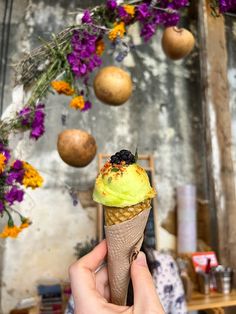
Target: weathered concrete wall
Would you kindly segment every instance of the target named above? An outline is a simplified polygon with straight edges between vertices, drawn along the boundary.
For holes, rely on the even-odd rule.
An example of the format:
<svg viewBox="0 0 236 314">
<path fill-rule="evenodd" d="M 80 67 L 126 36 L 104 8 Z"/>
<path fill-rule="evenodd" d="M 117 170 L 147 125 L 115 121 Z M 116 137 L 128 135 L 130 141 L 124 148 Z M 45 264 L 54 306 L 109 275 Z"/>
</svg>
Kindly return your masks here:
<svg viewBox="0 0 236 314">
<path fill-rule="evenodd" d="M 228 60 L 228 78 L 230 90 L 230 102 L 232 117 L 232 133 L 233 137 L 234 153 L 234 162 L 236 166 L 236 62 L 235 58 L 236 44 L 236 22 L 234 17 L 230 16 L 226 16 L 226 30 L 227 38 Z"/>
<path fill-rule="evenodd" d="M 236 22 L 235 17 L 231 16 L 227 16 L 225 17 L 226 29 L 227 43 L 228 57 L 228 78 L 230 93 L 230 103 L 232 119 L 232 130 L 233 150 L 234 171 L 236 171 L 236 62 L 235 58 L 236 44 Z M 226 314 L 230 314 L 235 312 L 235 309 L 227 309 Z M 232 254 L 233 255 L 235 251 L 230 253 Z M 236 172 L 235 174 L 235 179 L 236 177 Z"/>
<path fill-rule="evenodd" d="M 159 213 L 160 222 L 164 219 L 169 211 L 175 208 L 175 187 L 184 183 L 192 183 L 197 185 L 199 198 L 206 198 L 204 171 L 204 153 L 202 129 L 202 119 L 199 80 L 199 64 L 197 46 L 189 58 L 182 61 L 174 62 L 167 60 L 163 53 L 160 44 L 161 30 L 147 46 L 137 39 L 137 30 L 133 30 L 137 47 L 121 66 L 131 73 L 135 88 L 132 99 L 123 106 L 116 108 L 105 106 L 93 97 L 93 108 L 90 112 L 80 113 L 69 110 L 68 128 L 81 128 L 91 132 L 96 139 L 99 152 L 111 153 L 125 147 L 134 151 L 137 146 L 140 153 L 151 153 L 155 156 L 156 185 L 158 191 Z M 82 209 L 82 206 L 73 207 L 65 185 L 74 186 L 79 190 L 85 190 L 92 187 L 97 171 L 97 161 L 95 160 L 87 167 L 81 170 L 70 168 L 61 161 L 56 150 L 57 135 L 63 128 L 60 122 L 61 113 L 67 103 L 66 97 L 50 96 L 47 100 L 47 131 L 44 137 L 32 146 L 26 138 L 18 149 L 21 157 L 25 158 L 40 170 L 46 181 L 43 189 L 29 193 L 28 200 L 22 205 L 21 210 L 32 217 L 34 224 L 16 240 L 0 241 L 5 246 L 2 270 L 2 305 L 3 313 L 14 307 L 18 300 L 36 294 L 36 282 L 46 278 L 66 279 L 68 266 L 74 259 L 73 248 L 77 242 L 84 240 L 87 236 L 94 237 L 96 232 L 96 222 L 95 211 Z M 23 55 L 22 49 L 30 50 L 38 44 L 37 36 L 48 37 L 50 32 L 57 32 L 73 20 L 73 16 L 67 14 L 80 5 L 85 7 L 85 1 L 60 1 L 23 1 L 17 0 L 14 6 L 10 45 L 9 63 L 15 62 Z M 10 104 L 13 74 L 9 69 L 7 78 L 5 108 Z M 103 64 L 115 64 L 110 54 Z M 189 25 L 195 34 L 195 22 Z M 86 1 L 86 7 L 90 3 L 95 4 L 95 1 Z M 1 7 L 4 1 L 0 0 Z"/>
</svg>

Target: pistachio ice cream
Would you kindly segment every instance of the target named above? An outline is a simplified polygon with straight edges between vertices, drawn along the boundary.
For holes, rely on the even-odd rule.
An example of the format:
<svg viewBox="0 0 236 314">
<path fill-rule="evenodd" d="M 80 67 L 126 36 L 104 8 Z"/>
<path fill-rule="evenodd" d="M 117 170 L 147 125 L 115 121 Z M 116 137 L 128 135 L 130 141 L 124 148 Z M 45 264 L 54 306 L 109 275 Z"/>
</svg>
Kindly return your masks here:
<svg viewBox="0 0 236 314">
<path fill-rule="evenodd" d="M 120 305 L 125 305 L 130 277 L 130 264 L 134 256 L 136 256 L 142 244 L 144 231 L 148 218 L 151 206 L 150 203 L 152 198 L 156 195 L 155 190 L 151 187 L 147 173 L 141 166 L 137 164 L 135 156 L 127 150 L 122 150 L 111 157 L 104 165 L 97 177 L 93 194 L 94 201 L 102 204 L 105 211 L 105 229 L 108 251 L 108 271 L 111 294 L 111 302 Z"/>
<path fill-rule="evenodd" d="M 155 193 L 154 189 L 150 186 L 149 179 L 145 170 L 139 165 L 135 163 L 128 165 L 124 163 L 119 165 L 113 164 L 109 161 L 108 161 L 101 170 L 101 171 L 96 180 L 95 188 L 94 190 L 93 199 L 97 202 L 107 206 L 118 207 L 125 207 L 134 205 L 154 197 Z"/>
</svg>

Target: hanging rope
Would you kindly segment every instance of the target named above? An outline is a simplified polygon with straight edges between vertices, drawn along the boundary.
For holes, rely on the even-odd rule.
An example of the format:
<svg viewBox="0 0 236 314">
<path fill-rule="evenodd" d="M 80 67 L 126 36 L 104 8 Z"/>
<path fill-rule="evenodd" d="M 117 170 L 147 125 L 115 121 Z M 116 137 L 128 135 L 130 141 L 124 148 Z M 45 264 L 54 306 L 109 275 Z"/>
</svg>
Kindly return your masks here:
<svg viewBox="0 0 236 314">
<path fill-rule="evenodd" d="M 1 44 L 0 57 L 0 87 L 1 91 L 0 106 L 0 115 L 1 117 L 3 111 L 4 91 L 6 80 L 7 65 L 8 55 L 9 41 L 10 35 L 11 21 L 13 5 L 13 0 L 7 1 L 9 0 L 5 0 L 5 5 L 3 18 L 1 39 L 2 38 Z"/>
</svg>

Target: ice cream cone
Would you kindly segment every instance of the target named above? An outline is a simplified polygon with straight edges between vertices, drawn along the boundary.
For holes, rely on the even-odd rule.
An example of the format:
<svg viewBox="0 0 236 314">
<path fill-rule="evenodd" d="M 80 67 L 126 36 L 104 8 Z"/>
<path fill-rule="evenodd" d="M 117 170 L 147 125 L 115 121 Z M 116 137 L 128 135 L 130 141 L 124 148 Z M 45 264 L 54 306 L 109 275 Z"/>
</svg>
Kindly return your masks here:
<svg viewBox="0 0 236 314">
<path fill-rule="evenodd" d="M 108 267 L 109 281 L 111 293 L 111 302 L 120 305 L 125 305 L 127 295 L 129 280 L 129 271 L 130 263 L 134 257 L 139 251 L 142 244 L 144 231 L 149 213 L 150 205 L 150 199 L 132 206 L 123 207 L 123 208 L 104 206 L 105 212 L 105 227 L 108 249 Z"/>
<path fill-rule="evenodd" d="M 111 297 L 111 302 L 118 305 L 126 305 L 127 294 L 130 277 L 130 265 L 133 260 L 137 255 L 141 247 L 143 240 L 143 235 L 145 227 L 147 222 L 150 209 L 144 210 L 133 218 L 128 220 L 121 223 L 115 224 L 109 226 L 105 226 L 105 232 L 107 241 L 108 251 L 108 272 L 109 282 Z"/>
<path fill-rule="evenodd" d="M 105 231 L 108 249 L 108 267 L 109 283 L 111 294 L 111 302 L 118 305 L 126 305 L 126 301 L 129 281 L 130 277 L 130 264 L 139 251 L 142 244 L 144 231 L 150 210 L 150 201 L 156 194 L 154 189 L 150 186 L 150 182 L 146 172 L 141 166 L 136 163 L 135 156 L 126 150 L 123 150 L 110 157 L 112 158 L 103 166 L 97 178 L 93 194 L 93 199 L 104 206 L 105 212 Z"/>
<path fill-rule="evenodd" d="M 123 208 L 116 207 L 104 206 L 105 212 L 105 225 L 108 226 L 121 223 L 128 220 L 132 219 L 144 210 L 150 208 L 150 199 L 148 199 L 144 201 L 132 206 L 123 207 Z"/>
</svg>

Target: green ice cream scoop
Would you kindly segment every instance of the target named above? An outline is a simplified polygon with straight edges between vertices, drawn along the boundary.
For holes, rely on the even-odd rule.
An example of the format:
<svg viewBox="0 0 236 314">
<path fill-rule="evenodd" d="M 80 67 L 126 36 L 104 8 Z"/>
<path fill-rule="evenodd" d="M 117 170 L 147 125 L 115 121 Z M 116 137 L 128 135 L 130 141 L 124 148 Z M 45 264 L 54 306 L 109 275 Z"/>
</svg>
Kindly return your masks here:
<svg viewBox="0 0 236 314">
<path fill-rule="evenodd" d="M 97 202 L 107 206 L 118 207 L 124 207 L 134 205 L 154 197 L 156 194 L 155 190 L 151 187 L 148 176 L 146 172 L 141 166 L 136 163 L 130 164 L 125 164 L 125 162 L 121 162 L 119 165 L 110 163 L 112 162 L 107 162 L 101 170 L 96 180 L 95 186 L 93 194 L 93 199 Z"/>
</svg>

